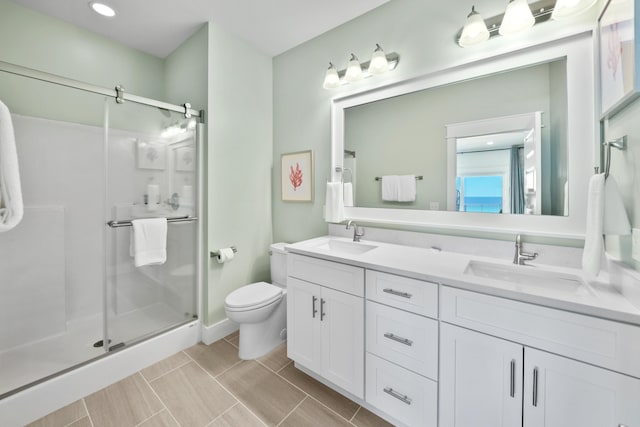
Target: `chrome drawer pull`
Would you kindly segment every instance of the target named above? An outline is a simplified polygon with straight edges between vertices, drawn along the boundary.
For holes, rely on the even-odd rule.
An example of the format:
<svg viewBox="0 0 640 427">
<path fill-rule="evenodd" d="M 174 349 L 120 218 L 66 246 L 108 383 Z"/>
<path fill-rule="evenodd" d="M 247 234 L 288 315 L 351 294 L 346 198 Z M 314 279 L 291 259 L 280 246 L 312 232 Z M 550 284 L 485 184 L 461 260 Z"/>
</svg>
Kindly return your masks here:
<svg viewBox="0 0 640 427">
<path fill-rule="evenodd" d="M 532 403 L 533 407 L 537 407 L 538 405 L 538 369 L 536 366 L 533 371 L 533 398 Z"/>
<path fill-rule="evenodd" d="M 514 398 L 515 396 L 515 379 L 516 361 L 514 358 L 510 363 L 510 397 Z"/>
<path fill-rule="evenodd" d="M 392 333 L 386 333 L 385 332 L 384 337 L 395 341 L 408 346 L 412 346 L 413 342 L 412 340 L 395 335 Z"/>
<path fill-rule="evenodd" d="M 318 310 L 316 308 L 316 304 L 317 298 L 316 296 L 312 296 L 312 317 L 315 318 Z"/>
<path fill-rule="evenodd" d="M 411 405 L 412 401 L 412 399 L 407 396 L 400 393 L 394 390 L 390 387 L 386 387 L 382 390 L 386 393 L 399 400 L 408 405 Z"/>
<path fill-rule="evenodd" d="M 385 288 L 384 290 L 383 288 L 383 292 L 398 296 L 403 297 L 408 299 L 412 298 L 412 294 L 404 292 L 397 291 L 393 289 L 389 288 Z"/>
</svg>

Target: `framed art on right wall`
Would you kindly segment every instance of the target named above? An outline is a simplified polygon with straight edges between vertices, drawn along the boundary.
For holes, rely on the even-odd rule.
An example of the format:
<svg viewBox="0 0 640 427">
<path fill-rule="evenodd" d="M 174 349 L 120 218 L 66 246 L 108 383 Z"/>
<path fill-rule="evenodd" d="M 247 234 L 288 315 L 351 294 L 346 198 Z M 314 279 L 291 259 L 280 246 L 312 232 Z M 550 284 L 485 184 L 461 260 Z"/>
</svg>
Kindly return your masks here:
<svg viewBox="0 0 640 427">
<path fill-rule="evenodd" d="M 640 56 L 637 51 L 640 40 L 638 24 L 635 19 L 635 12 L 640 0 L 608 0 L 598 20 L 599 65 L 600 83 L 600 108 L 601 118 L 609 118 L 633 101 L 640 93 L 638 74 L 640 70 L 636 63 Z"/>
</svg>

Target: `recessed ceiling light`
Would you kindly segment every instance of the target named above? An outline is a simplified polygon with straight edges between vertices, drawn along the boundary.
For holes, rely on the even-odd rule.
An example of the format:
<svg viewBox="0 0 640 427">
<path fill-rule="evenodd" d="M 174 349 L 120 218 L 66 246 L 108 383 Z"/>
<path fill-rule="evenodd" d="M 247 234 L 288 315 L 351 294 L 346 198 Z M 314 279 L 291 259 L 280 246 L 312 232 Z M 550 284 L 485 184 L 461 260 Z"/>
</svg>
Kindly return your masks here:
<svg viewBox="0 0 640 427">
<path fill-rule="evenodd" d="M 92 1 L 89 4 L 92 10 L 101 15 L 107 17 L 111 17 L 115 16 L 115 12 L 114 9 L 107 5 L 103 3 Z"/>
<path fill-rule="evenodd" d="M 493 141 L 489 141 L 485 144 L 489 145 L 493 145 L 495 143 Z"/>
</svg>

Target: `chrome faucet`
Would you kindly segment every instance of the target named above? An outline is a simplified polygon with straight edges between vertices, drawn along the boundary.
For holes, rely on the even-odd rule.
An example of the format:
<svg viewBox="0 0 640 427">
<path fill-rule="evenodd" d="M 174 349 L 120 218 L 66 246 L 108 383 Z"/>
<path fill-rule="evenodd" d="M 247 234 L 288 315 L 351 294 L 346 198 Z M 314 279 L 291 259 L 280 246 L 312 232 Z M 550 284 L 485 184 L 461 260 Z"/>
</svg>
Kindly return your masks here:
<svg viewBox="0 0 640 427">
<path fill-rule="evenodd" d="M 516 236 L 515 249 L 515 253 L 513 263 L 519 265 L 526 265 L 525 262 L 526 261 L 537 259 L 538 253 L 531 253 L 523 252 L 522 249 L 521 237 L 519 234 Z"/>
<path fill-rule="evenodd" d="M 355 242 L 359 242 L 361 237 L 364 236 L 364 229 L 361 229 L 360 233 L 357 225 L 354 221 L 350 220 L 349 220 L 346 226 L 346 229 L 349 230 L 352 224 L 354 228 L 354 232 L 353 241 Z"/>
</svg>

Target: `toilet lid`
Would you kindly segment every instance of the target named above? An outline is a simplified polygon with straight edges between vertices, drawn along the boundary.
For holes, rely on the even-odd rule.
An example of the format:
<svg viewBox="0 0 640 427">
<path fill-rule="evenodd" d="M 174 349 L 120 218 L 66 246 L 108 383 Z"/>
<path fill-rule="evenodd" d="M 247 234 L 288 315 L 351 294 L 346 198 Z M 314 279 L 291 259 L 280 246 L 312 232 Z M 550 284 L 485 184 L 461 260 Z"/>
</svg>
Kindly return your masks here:
<svg viewBox="0 0 640 427">
<path fill-rule="evenodd" d="M 278 299 L 282 296 L 283 289 L 265 282 L 259 282 L 244 286 L 230 293 L 225 300 L 226 307 L 239 308 L 261 305 L 265 305 Z"/>
</svg>

